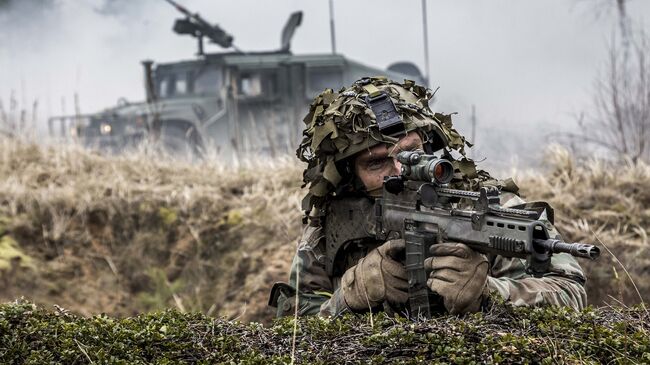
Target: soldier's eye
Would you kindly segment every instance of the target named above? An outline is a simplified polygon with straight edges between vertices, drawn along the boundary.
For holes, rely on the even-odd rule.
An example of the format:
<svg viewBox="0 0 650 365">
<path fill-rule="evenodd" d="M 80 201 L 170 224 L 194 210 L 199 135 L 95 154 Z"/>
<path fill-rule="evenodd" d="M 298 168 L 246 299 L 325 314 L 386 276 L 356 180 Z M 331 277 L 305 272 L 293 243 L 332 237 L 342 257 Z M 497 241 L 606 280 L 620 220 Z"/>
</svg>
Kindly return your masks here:
<svg viewBox="0 0 650 365">
<path fill-rule="evenodd" d="M 422 148 L 424 147 L 420 144 L 414 146 L 410 146 L 404 149 L 404 151 L 408 151 L 410 152 L 420 150 L 424 149 Z"/>
<path fill-rule="evenodd" d="M 369 161 L 367 166 L 368 170 L 379 170 L 384 168 L 389 162 L 393 158 L 379 158 L 381 159 L 376 159 Z"/>
</svg>

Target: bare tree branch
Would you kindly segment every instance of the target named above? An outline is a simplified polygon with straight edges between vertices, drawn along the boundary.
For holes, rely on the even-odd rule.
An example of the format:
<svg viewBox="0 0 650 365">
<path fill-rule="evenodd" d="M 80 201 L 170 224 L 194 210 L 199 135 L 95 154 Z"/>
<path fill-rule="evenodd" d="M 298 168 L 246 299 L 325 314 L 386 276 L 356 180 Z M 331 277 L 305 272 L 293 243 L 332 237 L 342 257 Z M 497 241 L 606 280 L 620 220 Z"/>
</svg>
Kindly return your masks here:
<svg viewBox="0 0 650 365">
<path fill-rule="evenodd" d="M 563 135 L 574 142 L 580 141 L 590 145 L 594 145 L 601 150 L 620 159 L 629 159 L 635 162 L 642 160 L 650 161 L 650 43 L 646 35 L 641 31 L 634 35 L 628 34 L 628 43 L 622 45 L 623 50 L 613 42 L 610 47 L 607 66 L 601 76 L 596 80 L 592 108 L 581 114 L 577 121 L 581 131 L 577 133 Z M 630 47 L 631 57 L 627 54 L 626 47 Z"/>
</svg>

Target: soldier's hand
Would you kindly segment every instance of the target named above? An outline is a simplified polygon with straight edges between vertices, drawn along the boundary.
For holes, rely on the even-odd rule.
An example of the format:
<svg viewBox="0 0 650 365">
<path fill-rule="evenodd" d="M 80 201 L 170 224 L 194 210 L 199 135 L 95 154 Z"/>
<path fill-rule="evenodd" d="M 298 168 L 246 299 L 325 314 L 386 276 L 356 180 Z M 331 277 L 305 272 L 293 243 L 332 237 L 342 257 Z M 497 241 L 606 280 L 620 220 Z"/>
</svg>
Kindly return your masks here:
<svg viewBox="0 0 650 365">
<path fill-rule="evenodd" d="M 432 270 L 427 283 L 429 288 L 443 297 L 446 309 L 453 314 L 476 312 L 480 309 L 481 300 L 487 285 L 488 262 L 485 256 L 460 243 L 442 243 L 431 247 L 430 252 L 434 255 L 424 261 L 425 270 Z"/>
<path fill-rule="evenodd" d="M 389 241 L 371 251 L 354 266 L 348 269 L 343 275 L 341 285 L 341 291 L 348 307 L 355 311 L 364 311 L 377 306 L 385 301 L 394 306 L 402 305 L 408 301 L 408 283 L 406 269 L 396 258 L 404 252 L 405 246 L 403 239 Z"/>
</svg>

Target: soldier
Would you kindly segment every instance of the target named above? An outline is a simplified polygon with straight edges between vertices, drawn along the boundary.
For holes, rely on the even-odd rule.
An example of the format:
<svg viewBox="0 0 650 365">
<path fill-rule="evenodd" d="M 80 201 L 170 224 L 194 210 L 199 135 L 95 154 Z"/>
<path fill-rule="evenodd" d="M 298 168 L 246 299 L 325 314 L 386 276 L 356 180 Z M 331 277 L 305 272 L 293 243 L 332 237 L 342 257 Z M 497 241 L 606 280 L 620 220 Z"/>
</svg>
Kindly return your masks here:
<svg viewBox="0 0 650 365">
<path fill-rule="evenodd" d="M 303 201 L 304 229 L 292 264 L 289 284 L 276 284 L 272 290 L 270 303 L 278 308 L 278 316 L 294 314 L 297 294 L 299 315 L 335 316 L 342 313 L 386 309 L 403 311 L 408 299 L 407 273 L 399 258 L 404 256 L 404 241 L 400 239 L 379 242 L 371 235 L 351 240 L 340 246 L 330 244 L 324 230 L 346 230 L 347 217 L 333 217 L 329 207 L 337 201 L 348 200 L 372 201 L 382 195 L 383 177 L 400 174 L 400 163 L 393 157 L 400 151 L 420 149 L 428 153 L 440 153 L 454 163 L 455 173 L 451 183 L 454 188 L 472 190 L 489 184 L 501 188 L 501 204 L 505 206 L 546 207 L 542 217 L 553 236 L 558 232 L 552 227 L 553 211 L 547 204 L 540 202 L 526 204 L 517 194 L 518 187 L 510 180 L 502 181 L 493 179 L 487 172 L 477 169 L 473 161 L 464 156 L 465 139 L 453 128 L 450 116 L 432 112 L 428 104 L 432 96 L 429 90 L 406 79 L 403 84 L 377 77 L 360 79 L 349 87 L 336 92 L 328 89 L 315 98 L 305 119 L 306 127 L 303 140 L 297 151 L 298 158 L 309 164 L 303 174 L 305 186 L 309 186 L 309 192 Z M 567 254 L 553 255 L 548 274 L 538 278 L 526 274 L 524 260 L 493 255 L 485 256 L 460 243 L 446 242 L 432 246 L 433 258 L 425 260 L 425 266 L 431 273 L 426 285 L 443 298 L 445 308 L 451 313 L 456 314 L 479 311 L 492 293 L 515 305 L 562 305 L 579 309 L 585 306 L 584 274 L 575 259 Z M 377 122 L 376 114 L 381 115 L 381 123 Z M 387 104 L 387 95 L 394 106 Z"/>
</svg>

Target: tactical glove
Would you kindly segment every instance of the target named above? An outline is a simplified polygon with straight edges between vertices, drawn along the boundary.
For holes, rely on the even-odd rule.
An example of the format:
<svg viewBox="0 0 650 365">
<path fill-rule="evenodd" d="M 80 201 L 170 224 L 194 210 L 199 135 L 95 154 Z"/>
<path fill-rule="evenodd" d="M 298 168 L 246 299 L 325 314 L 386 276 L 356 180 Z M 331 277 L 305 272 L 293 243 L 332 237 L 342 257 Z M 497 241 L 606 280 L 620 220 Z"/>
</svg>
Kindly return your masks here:
<svg viewBox="0 0 650 365">
<path fill-rule="evenodd" d="M 488 261 L 483 255 L 460 243 L 443 243 L 431 246 L 430 252 L 434 255 L 425 260 L 424 266 L 426 270 L 432 270 L 427 283 L 429 288 L 443 297 L 445 308 L 452 314 L 475 312 L 479 311 L 483 295 L 487 292 Z"/>
<path fill-rule="evenodd" d="M 354 266 L 348 269 L 342 277 L 341 290 L 344 299 L 348 307 L 354 311 L 363 311 L 377 306 L 385 301 L 394 306 L 400 306 L 408 301 L 408 283 L 406 270 L 402 264 L 396 260 L 399 254 L 404 252 L 405 246 L 403 239 L 389 241 L 371 251 Z"/>
</svg>

